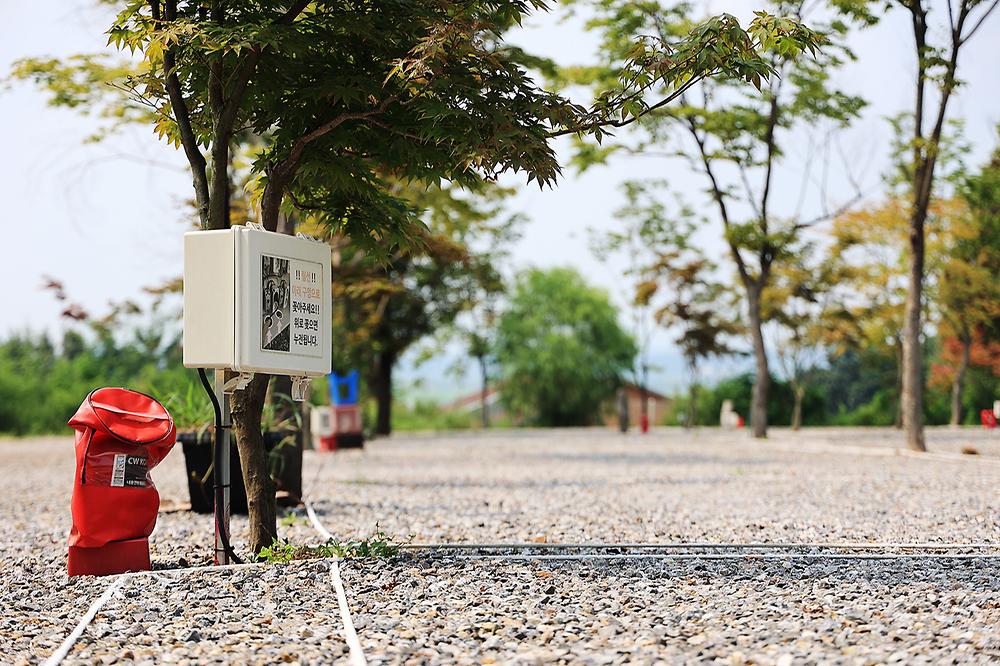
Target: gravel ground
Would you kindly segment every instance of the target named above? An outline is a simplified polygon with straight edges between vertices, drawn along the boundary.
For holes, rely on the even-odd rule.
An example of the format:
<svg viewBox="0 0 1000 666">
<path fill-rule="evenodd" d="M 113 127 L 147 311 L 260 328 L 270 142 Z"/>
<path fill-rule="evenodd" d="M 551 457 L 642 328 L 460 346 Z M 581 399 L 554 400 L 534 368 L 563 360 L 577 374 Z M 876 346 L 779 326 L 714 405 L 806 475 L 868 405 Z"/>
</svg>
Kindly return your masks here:
<svg viewBox="0 0 1000 666">
<path fill-rule="evenodd" d="M 929 459 L 890 455 L 903 442 L 899 432 L 875 429 L 778 431 L 764 444 L 734 433 L 708 429 L 695 433 L 665 430 L 643 438 L 600 431 L 524 432 L 402 437 L 335 454 L 306 453 L 305 486 L 322 523 L 338 537 L 363 536 L 376 527 L 413 542 L 732 542 L 875 541 L 1000 542 L 1000 436 L 976 430 L 930 430 L 930 450 L 950 454 Z M 557 562 L 465 560 L 417 555 L 391 560 L 342 562 L 350 609 L 368 660 L 373 663 L 581 663 L 666 662 L 779 663 L 986 663 L 1000 661 L 1000 560 L 760 561 L 652 560 Z M 130 578 L 81 637 L 66 663 L 136 662 L 325 663 L 346 659 L 347 649 L 326 561 L 190 574 L 161 570 L 203 564 L 211 557 L 211 518 L 183 511 L 187 499 L 182 455 L 178 449 L 153 474 L 164 501 L 152 543 L 155 575 Z M 0 589 L 0 662 L 35 663 L 52 654 L 109 580 L 65 577 L 65 558 L 73 464 L 71 439 L 0 440 L 0 464 L 11 492 L 0 507 L 0 525 L 10 537 L 0 548 L 4 563 Z M 300 543 L 320 540 L 298 509 L 280 527 L 285 537 Z M 245 523 L 237 518 L 233 525 L 237 549 Z M 972 445 L 980 457 L 950 455 Z"/>
<path fill-rule="evenodd" d="M 388 663 L 410 660 L 477 663 L 638 663 L 700 661 L 769 664 L 835 661 L 846 663 L 915 663 L 988 662 L 1000 659 L 998 567 L 942 562 L 936 564 L 887 562 L 867 563 L 655 562 L 600 564 L 421 562 L 411 565 L 350 563 L 346 577 L 355 622 L 371 660 Z"/>
<path fill-rule="evenodd" d="M 281 567 L 274 566 L 217 572 L 167 573 L 133 578 L 127 581 L 120 597 L 113 597 L 81 638 L 71 663 L 90 663 L 119 660 L 143 663 L 193 663 L 225 661 L 244 663 L 324 663 L 344 658 L 348 651 L 342 634 L 338 602 L 330 592 L 328 562 L 312 561 Z"/>
</svg>

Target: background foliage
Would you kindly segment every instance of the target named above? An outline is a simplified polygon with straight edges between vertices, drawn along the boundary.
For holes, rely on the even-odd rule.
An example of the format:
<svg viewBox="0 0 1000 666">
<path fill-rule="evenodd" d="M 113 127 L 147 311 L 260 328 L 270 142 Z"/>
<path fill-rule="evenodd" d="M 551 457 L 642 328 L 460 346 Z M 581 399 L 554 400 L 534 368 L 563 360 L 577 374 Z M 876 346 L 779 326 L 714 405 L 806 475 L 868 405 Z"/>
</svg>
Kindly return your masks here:
<svg viewBox="0 0 1000 666">
<path fill-rule="evenodd" d="M 612 305 L 606 292 L 588 285 L 574 269 L 559 268 L 546 271 L 532 270 L 522 274 L 514 288 L 509 308 L 501 318 L 498 329 L 497 356 L 503 373 L 501 395 L 511 412 L 525 415 L 531 423 L 544 426 L 589 425 L 599 420 L 601 404 L 613 395 L 625 372 L 631 368 L 637 351 L 634 341 L 619 325 L 616 309 Z"/>
</svg>

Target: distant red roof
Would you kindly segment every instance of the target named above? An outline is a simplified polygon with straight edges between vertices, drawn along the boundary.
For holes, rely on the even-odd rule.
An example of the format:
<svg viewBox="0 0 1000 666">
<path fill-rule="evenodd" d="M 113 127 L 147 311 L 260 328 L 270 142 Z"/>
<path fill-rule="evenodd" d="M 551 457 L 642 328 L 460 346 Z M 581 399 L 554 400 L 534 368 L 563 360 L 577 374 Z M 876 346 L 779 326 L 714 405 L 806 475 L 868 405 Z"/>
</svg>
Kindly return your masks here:
<svg viewBox="0 0 1000 666">
<path fill-rule="evenodd" d="M 450 402 L 441 405 L 440 409 L 447 412 L 462 411 L 478 408 L 482 400 L 482 391 L 478 390 L 474 392 L 460 397 Z M 490 385 L 487 390 L 487 403 L 492 404 L 499 399 L 499 394 L 498 387 L 494 385 Z"/>
<path fill-rule="evenodd" d="M 440 409 L 446 412 L 464 411 L 478 408 L 482 400 L 481 390 L 477 390 L 468 394 L 459 397 L 447 403 L 441 405 Z M 487 390 L 487 404 L 494 404 L 499 398 L 499 385 L 490 385 Z M 661 401 L 670 401 L 671 399 L 653 390 L 646 388 L 646 397 Z M 641 393 L 641 388 L 633 383 L 627 382 L 623 385 L 629 393 L 638 397 Z"/>
<path fill-rule="evenodd" d="M 671 400 L 670 398 L 646 387 L 646 396 L 654 399 L 666 401 Z M 623 385 L 627 391 L 636 393 L 637 394 L 641 393 L 642 388 L 633 383 L 627 382 Z"/>
</svg>

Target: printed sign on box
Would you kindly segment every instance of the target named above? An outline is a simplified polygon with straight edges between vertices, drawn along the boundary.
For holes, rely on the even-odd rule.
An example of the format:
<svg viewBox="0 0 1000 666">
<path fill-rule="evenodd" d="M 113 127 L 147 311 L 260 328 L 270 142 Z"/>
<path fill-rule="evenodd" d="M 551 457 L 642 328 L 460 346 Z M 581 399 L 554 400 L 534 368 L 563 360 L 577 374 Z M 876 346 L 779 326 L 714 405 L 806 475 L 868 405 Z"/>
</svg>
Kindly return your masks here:
<svg viewBox="0 0 1000 666">
<path fill-rule="evenodd" d="M 322 268 L 320 264 L 293 259 L 291 271 L 291 350 L 296 353 L 312 356 L 322 356 L 320 341 L 320 318 L 323 295 L 320 286 Z"/>
<path fill-rule="evenodd" d="M 267 351 L 280 351 L 321 357 L 320 336 L 320 320 L 322 304 L 322 293 L 319 286 L 323 267 L 315 263 L 266 255 L 262 255 L 261 314 L 261 349 Z"/>
</svg>

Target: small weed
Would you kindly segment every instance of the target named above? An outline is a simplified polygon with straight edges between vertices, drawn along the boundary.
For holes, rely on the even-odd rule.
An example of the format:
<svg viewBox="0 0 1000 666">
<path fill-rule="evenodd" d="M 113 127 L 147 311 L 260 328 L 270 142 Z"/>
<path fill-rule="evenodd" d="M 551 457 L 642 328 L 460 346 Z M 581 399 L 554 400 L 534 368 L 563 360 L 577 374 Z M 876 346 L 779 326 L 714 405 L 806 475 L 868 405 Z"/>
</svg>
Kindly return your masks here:
<svg viewBox="0 0 1000 666">
<path fill-rule="evenodd" d="M 330 540 L 319 548 L 328 548 L 334 554 L 324 556 L 335 556 L 345 558 L 389 558 L 399 556 L 401 543 L 377 527 L 375 531 L 371 536 L 361 540 L 340 541 L 335 539 Z"/>
<path fill-rule="evenodd" d="M 302 551 L 308 549 L 308 547 L 300 546 L 296 546 L 288 542 L 276 538 L 270 547 L 264 547 L 256 557 L 256 561 L 274 564 L 283 564 L 298 559 L 309 559 L 307 554 L 304 558 Z"/>
<path fill-rule="evenodd" d="M 262 549 L 256 560 L 273 564 L 283 564 L 296 560 L 330 558 L 391 558 L 399 555 L 402 543 L 376 527 L 375 533 L 363 539 L 342 541 L 330 538 L 326 543 L 316 546 L 297 545 L 276 538 L 270 547 Z"/>
<path fill-rule="evenodd" d="M 309 523 L 304 517 L 294 512 L 290 511 L 283 516 L 280 521 L 280 525 L 287 527 L 294 527 L 298 525 L 305 525 Z"/>
</svg>

